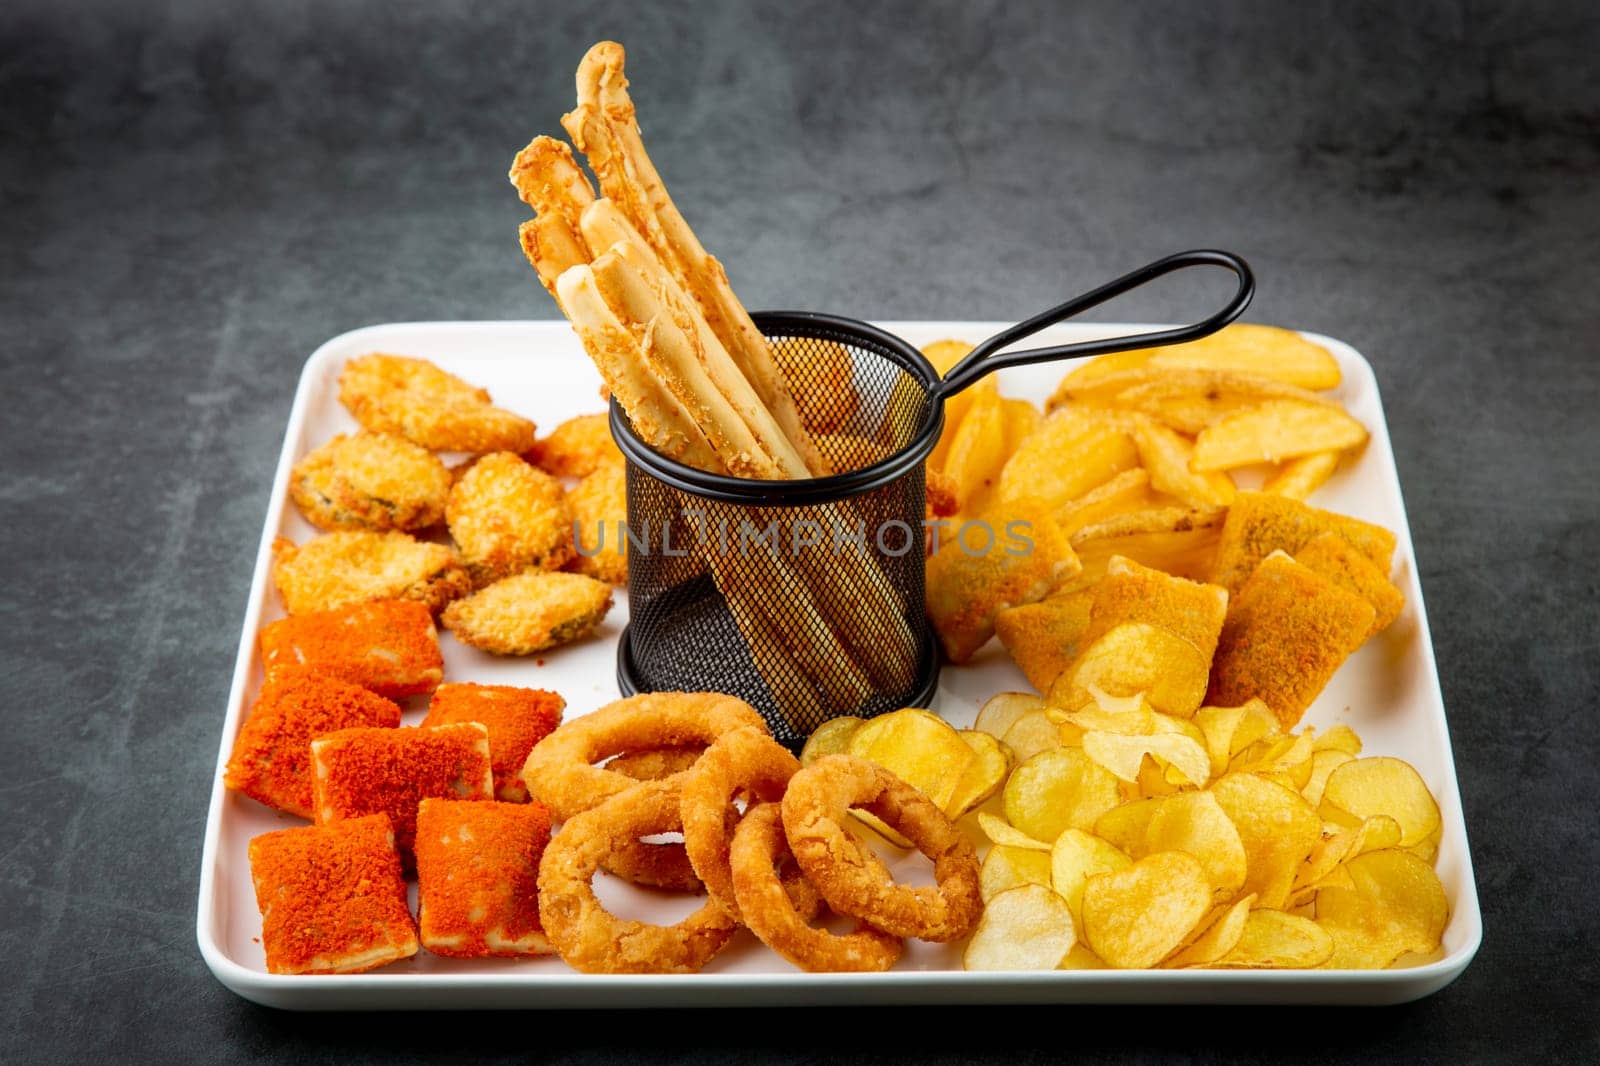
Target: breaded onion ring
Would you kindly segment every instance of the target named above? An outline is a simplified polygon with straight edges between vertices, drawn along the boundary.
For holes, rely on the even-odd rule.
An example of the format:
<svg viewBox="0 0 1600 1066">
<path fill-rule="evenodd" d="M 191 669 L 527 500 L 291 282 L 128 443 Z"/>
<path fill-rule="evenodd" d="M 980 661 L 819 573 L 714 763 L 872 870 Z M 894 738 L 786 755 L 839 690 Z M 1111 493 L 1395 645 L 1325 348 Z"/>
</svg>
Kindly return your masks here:
<svg viewBox="0 0 1600 1066">
<path fill-rule="evenodd" d="M 681 777 L 664 781 L 639 783 L 568 820 L 547 847 L 540 863 L 538 882 L 540 922 L 555 949 L 568 964 L 585 973 L 696 973 L 725 947 L 740 925 L 711 899 L 688 917 L 668 927 L 618 917 L 605 910 L 593 891 L 592 879 L 607 858 L 645 835 L 680 831 Z"/>
<path fill-rule="evenodd" d="M 706 749 L 700 745 L 686 745 L 624 752 L 610 759 L 604 764 L 604 768 L 624 775 L 637 781 L 660 780 L 690 769 Z"/>
<path fill-rule="evenodd" d="M 672 693 L 642 694 L 619 700 L 588 714 L 568 720 L 533 748 L 523 769 L 523 778 L 531 797 L 545 803 L 559 820 L 566 820 L 639 783 L 635 778 L 595 763 L 627 751 L 710 744 L 722 733 L 748 725 L 765 726 L 758 712 L 737 698 L 717 693 Z M 681 844 L 634 842 L 615 848 L 605 861 L 605 869 L 634 883 L 684 891 L 699 890 L 700 884 Z"/>
<path fill-rule="evenodd" d="M 741 914 L 733 892 L 729 852 L 738 811 L 733 805 L 734 798 L 742 793 L 748 803 L 780 800 L 789 780 L 801 768 L 797 758 L 771 738 L 764 728 L 747 727 L 727 732 L 717 739 L 684 777 L 682 795 L 682 819 L 684 843 L 688 858 L 711 898 L 735 916 Z"/>
<path fill-rule="evenodd" d="M 748 810 L 737 826 L 730 851 L 732 885 L 745 924 L 764 943 L 788 961 L 808 972 L 873 972 L 891 969 L 903 951 L 903 940 L 861 921 L 851 932 L 839 936 L 810 926 L 802 913 L 798 913 L 784 884 L 780 883 L 775 867 L 790 855 L 781 819 L 781 804 L 763 803 Z"/>
<path fill-rule="evenodd" d="M 940 942 L 958 939 L 971 931 L 982 909 L 979 887 L 979 866 L 973 845 L 941 809 L 918 790 L 868 760 L 842 754 L 824 757 L 793 776 L 781 804 L 787 840 L 804 873 L 834 911 L 860 919 L 893 934 Z M 912 887 L 895 883 L 881 861 L 851 836 L 842 823 L 853 806 L 875 815 L 905 837 L 933 862 L 936 887 Z"/>
</svg>

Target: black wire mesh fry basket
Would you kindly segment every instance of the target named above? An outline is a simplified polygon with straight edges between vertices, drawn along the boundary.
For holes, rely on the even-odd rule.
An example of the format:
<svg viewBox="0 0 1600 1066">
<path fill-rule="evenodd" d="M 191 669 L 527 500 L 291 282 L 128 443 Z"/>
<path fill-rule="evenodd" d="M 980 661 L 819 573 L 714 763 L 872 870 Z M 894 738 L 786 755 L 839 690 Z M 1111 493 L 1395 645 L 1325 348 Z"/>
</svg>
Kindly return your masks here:
<svg viewBox="0 0 1600 1066">
<path fill-rule="evenodd" d="M 943 401 L 1003 367 L 1187 342 L 1214 332 L 1238 317 L 1253 296 L 1254 280 L 1247 263 L 1229 252 L 1197 249 L 1158 260 L 984 340 L 942 379 L 916 346 L 862 321 L 808 312 L 759 312 L 751 317 L 770 341 L 783 348 L 792 391 L 840 397 L 853 389 L 848 418 L 814 439 L 839 474 L 807 480 L 754 480 L 704 472 L 664 457 L 639 439 L 619 404 L 611 402 L 611 430 L 627 461 L 627 520 L 630 620 L 619 642 L 617 677 L 621 691 L 717 691 L 738 696 L 761 711 L 778 740 L 797 748 L 824 721 L 846 715 L 865 717 L 932 702 L 940 672 L 940 652 L 924 606 L 926 548 L 924 463 L 943 431 Z M 1235 274 L 1238 288 L 1224 307 L 1198 323 L 1167 330 L 1012 352 L 1002 348 L 1164 275 L 1192 266 L 1222 267 Z"/>
</svg>

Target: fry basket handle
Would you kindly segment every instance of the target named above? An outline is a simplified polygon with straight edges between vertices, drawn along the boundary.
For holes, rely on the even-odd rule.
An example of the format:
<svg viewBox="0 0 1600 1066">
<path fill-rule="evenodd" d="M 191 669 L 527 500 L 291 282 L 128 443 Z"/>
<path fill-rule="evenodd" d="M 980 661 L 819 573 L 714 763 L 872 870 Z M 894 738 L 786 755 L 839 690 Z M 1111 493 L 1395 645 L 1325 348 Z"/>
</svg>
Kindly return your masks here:
<svg viewBox="0 0 1600 1066">
<path fill-rule="evenodd" d="M 1250 302 L 1254 291 L 1254 277 L 1246 262 L 1234 254 L 1220 250 L 1202 249 L 1177 253 L 1151 263 L 1018 324 L 980 343 L 945 376 L 934 395 L 941 403 L 994 371 L 1011 366 L 1188 342 L 1209 335 L 1236 319 Z M 1142 334 L 1121 336 L 1013 352 L 998 353 L 1004 347 L 1167 274 L 1191 266 L 1221 266 L 1237 276 L 1238 288 L 1226 306 L 1204 319 L 1191 325 Z"/>
</svg>

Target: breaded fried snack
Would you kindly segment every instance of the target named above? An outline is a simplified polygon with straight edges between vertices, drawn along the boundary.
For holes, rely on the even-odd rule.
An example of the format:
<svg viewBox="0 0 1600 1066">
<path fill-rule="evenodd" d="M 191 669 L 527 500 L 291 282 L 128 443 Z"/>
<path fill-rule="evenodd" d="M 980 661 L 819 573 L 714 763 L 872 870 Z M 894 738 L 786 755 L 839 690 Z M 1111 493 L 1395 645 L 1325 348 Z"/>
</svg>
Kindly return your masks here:
<svg viewBox="0 0 1600 1066">
<path fill-rule="evenodd" d="M 1227 610 L 1228 594 L 1222 587 L 1188 580 L 1143 565 L 1123 556 L 1113 555 L 1108 562 L 1105 576 L 1096 584 L 1090 625 L 1082 640 L 1085 646 L 1104 633 L 1125 622 L 1147 623 L 1168 630 L 1189 641 L 1209 660 L 1213 655 Z"/>
<path fill-rule="evenodd" d="M 575 416 L 559 424 L 550 435 L 537 441 L 524 458 L 549 474 L 560 477 L 585 477 L 604 465 L 623 462 L 623 457 L 611 436 L 608 413 L 602 413 Z"/>
<path fill-rule="evenodd" d="M 1302 565 L 1283 552 L 1275 552 L 1265 558 L 1231 600 L 1214 657 L 1205 704 L 1233 708 L 1258 697 L 1271 708 L 1285 732 L 1293 728 L 1342 663 L 1362 644 L 1376 616 L 1371 604 Z"/>
<path fill-rule="evenodd" d="M 612 586 L 579 574 L 531 571 L 501 580 L 450 606 L 440 618 L 446 628 L 464 643 L 494 654 L 512 656 L 527 655 L 565 644 L 588 634 L 604 617 L 612 605 Z"/>
<path fill-rule="evenodd" d="M 1264 492 L 1239 491 L 1229 506 L 1215 557 L 1212 582 L 1235 592 L 1267 555 L 1279 550 L 1295 555 L 1317 535 L 1330 531 L 1338 534 L 1369 559 L 1387 577 L 1391 569 L 1396 537 L 1388 529 L 1348 516 L 1317 508 L 1292 498 Z"/>
<path fill-rule="evenodd" d="M 416 955 L 418 943 L 391 824 L 386 816 L 377 814 L 330 825 L 290 828 L 257 836 L 250 841 L 248 852 L 257 903 L 263 919 L 261 941 L 268 971 L 275 974 L 356 973 Z"/>
<path fill-rule="evenodd" d="M 567 569 L 616 585 L 625 585 L 627 581 L 626 540 L 623 530 L 627 520 L 626 469 L 622 464 L 606 463 L 583 478 L 567 497 L 574 519 L 575 554 Z"/>
<path fill-rule="evenodd" d="M 363 432 L 348 436 L 341 434 L 305 456 L 291 471 L 289 486 L 290 497 L 309 522 L 324 530 L 418 530 L 441 524 L 452 477 L 442 461 L 434 454 L 396 434 Z"/>
<path fill-rule="evenodd" d="M 265 625 L 259 635 L 263 663 L 269 672 L 284 665 L 306 664 L 383 696 L 396 699 L 433 691 L 443 679 L 443 663 L 433 616 L 427 605 L 416 600 L 382 600 L 292 616 Z"/>
<path fill-rule="evenodd" d="M 379 600 L 416 600 L 436 612 L 450 601 L 471 591 L 471 578 L 446 546 L 417 540 L 402 532 L 343 531 L 319 535 L 299 546 L 283 536 L 275 539 L 272 546 L 272 576 L 288 614 L 297 615 Z"/>
<path fill-rule="evenodd" d="M 1337 534 L 1330 532 L 1316 536 L 1294 555 L 1295 560 L 1345 589 L 1363 597 L 1374 607 L 1376 614 L 1369 637 L 1387 628 L 1404 608 L 1405 595 L 1372 561 Z"/>
<path fill-rule="evenodd" d="M 434 693 L 423 726 L 427 727 L 464 722 L 478 722 L 488 730 L 495 794 L 502 801 L 520 803 L 528 801 L 528 792 L 521 779 L 521 771 L 533 746 L 550 733 L 561 723 L 566 701 L 555 692 L 511 686 L 459 683 L 443 685 Z"/>
<path fill-rule="evenodd" d="M 313 793 L 309 744 L 314 738 L 342 729 L 360 727 L 393 729 L 401 723 L 401 710 L 397 703 L 309 666 L 283 666 L 268 671 L 259 694 L 235 742 L 224 775 L 225 786 L 276 809 L 309 819 L 313 817 Z"/>
<path fill-rule="evenodd" d="M 1027 524 L 1026 544 L 1007 536 L 1007 528 L 1018 525 L 997 516 L 980 527 L 989 530 L 987 537 L 969 537 L 944 544 L 928 561 L 926 575 L 927 610 L 950 662 L 965 662 L 994 635 L 994 618 L 1001 610 L 1042 600 L 1053 588 L 1081 573 L 1081 564 L 1065 538 L 1050 518 L 1038 517 Z"/>
<path fill-rule="evenodd" d="M 464 565 L 478 588 L 530 568 L 558 569 L 572 557 L 572 514 L 559 480 L 508 452 L 495 452 L 477 461 L 461 474 L 450 491 L 445 516 Z"/>
<path fill-rule="evenodd" d="M 365 429 L 398 434 L 430 450 L 481 453 L 499 451 L 523 452 L 533 446 L 537 434 L 534 422 L 493 406 L 488 391 L 473 386 L 423 359 L 374 352 L 348 361 L 339 376 L 339 400 Z"/>
<path fill-rule="evenodd" d="M 1095 589 L 1090 586 L 1052 595 L 1038 602 L 1004 609 L 995 614 L 994 625 L 996 634 L 1014 662 L 1038 692 L 1047 693 L 1054 681 L 1088 643 L 1085 637 L 1089 627 Z"/>
<path fill-rule="evenodd" d="M 537 878 L 540 861 L 552 834 L 549 810 L 539 803 L 514 804 L 425 798 L 419 804 L 416 851 L 419 892 L 419 922 L 422 944 L 435 955 L 461 957 L 545 955 L 555 953 L 539 920 Z"/>
<path fill-rule="evenodd" d="M 378 729 L 354 728 L 328 733 L 311 742 L 314 815 L 319 826 L 375 814 L 386 814 L 393 822 L 395 839 L 406 868 L 411 869 L 418 803 L 425 798 L 492 800 L 493 779 L 487 729 L 477 722 L 467 722 L 427 728 Z"/>
</svg>

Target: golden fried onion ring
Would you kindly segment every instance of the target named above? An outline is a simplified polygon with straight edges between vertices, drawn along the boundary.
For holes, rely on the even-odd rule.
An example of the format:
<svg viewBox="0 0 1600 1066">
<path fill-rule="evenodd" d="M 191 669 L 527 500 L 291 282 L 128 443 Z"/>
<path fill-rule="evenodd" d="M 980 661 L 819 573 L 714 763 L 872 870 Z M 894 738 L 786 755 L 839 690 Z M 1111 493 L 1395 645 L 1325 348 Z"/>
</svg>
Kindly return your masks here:
<svg viewBox="0 0 1600 1066">
<path fill-rule="evenodd" d="M 960 938 L 971 931 L 982 909 L 979 887 L 979 866 L 973 845 L 940 808 L 919 791 L 872 762 L 849 755 L 831 755 L 803 769 L 791 779 L 781 805 L 787 840 L 802 870 L 833 910 L 862 920 L 893 935 L 943 942 Z M 914 887 L 896 884 L 881 861 L 852 837 L 843 825 L 850 807 L 859 807 L 875 815 L 912 842 L 933 863 L 936 887 Z"/>
<path fill-rule="evenodd" d="M 549 939 L 563 959 L 578 971 L 589 973 L 696 973 L 726 946 L 740 924 L 710 898 L 690 916 L 671 926 L 662 926 L 618 917 L 605 910 L 593 891 L 592 880 L 608 856 L 650 834 L 680 831 L 681 778 L 638 784 L 567 820 L 543 853 L 538 878 L 540 921 Z"/>
<path fill-rule="evenodd" d="M 738 813 L 732 802 L 741 792 L 748 803 L 780 800 L 789 780 L 801 768 L 797 758 L 771 738 L 764 728 L 749 727 L 726 732 L 709 747 L 684 778 L 681 811 L 685 850 L 694 870 L 712 898 L 734 916 L 741 915 L 733 890 L 729 851 Z"/>
</svg>

